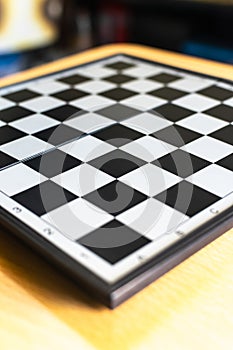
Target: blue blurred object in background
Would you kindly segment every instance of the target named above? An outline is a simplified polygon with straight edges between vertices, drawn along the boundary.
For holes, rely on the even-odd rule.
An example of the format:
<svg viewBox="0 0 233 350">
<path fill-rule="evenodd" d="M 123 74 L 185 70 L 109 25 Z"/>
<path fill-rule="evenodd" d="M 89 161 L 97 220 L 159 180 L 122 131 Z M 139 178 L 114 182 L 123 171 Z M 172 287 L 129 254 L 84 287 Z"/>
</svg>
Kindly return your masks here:
<svg viewBox="0 0 233 350">
<path fill-rule="evenodd" d="M 5 75 L 12 74 L 24 68 L 24 55 L 22 54 L 3 54 L 5 55 L 0 55 L 0 77 L 4 76 Z"/>
<path fill-rule="evenodd" d="M 209 59 L 223 62 L 232 64 L 233 62 L 233 49 L 221 47 L 216 45 L 210 44 L 204 42 L 198 41 L 197 42 L 193 41 L 189 41 L 185 43 L 184 43 L 182 51 L 187 54 L 205 58 Z"/>
</svg>

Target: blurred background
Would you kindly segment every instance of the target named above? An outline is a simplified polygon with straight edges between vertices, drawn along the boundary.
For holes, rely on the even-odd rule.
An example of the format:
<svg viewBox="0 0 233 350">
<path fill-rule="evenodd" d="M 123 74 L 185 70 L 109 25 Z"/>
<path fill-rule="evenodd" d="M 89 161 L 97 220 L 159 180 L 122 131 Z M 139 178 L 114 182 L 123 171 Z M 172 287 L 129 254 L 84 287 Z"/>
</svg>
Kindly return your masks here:
<svg viewBox="0 0 233 350">
<path fill-rule="evenodd" d="M 184 53 L 228 63 L 233 63 L 233 0 L 0 0 L 0 77 L 24 69 L 93 47 L 103 44 L 119 42 L 129 42 L 143 44 Z"/>
</svg>

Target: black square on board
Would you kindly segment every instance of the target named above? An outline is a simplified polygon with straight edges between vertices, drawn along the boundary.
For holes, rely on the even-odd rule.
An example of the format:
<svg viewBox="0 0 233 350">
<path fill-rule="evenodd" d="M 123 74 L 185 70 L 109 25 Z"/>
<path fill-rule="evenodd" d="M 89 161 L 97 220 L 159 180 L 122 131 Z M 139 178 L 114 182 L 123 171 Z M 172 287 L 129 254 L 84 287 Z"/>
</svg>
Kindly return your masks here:
<svg viewBox="0 0 233 350">
<path fill-rule="evenodd" d="M 233 122 L 233 108 L 223 104 L 222 104 L 220 105 L 219 105 L 206 111 L 205 110 L 205 114 L 209 114 L 210 115 L 218 118 L 225 121 L 229 122 Z"/>
<path fill-rule="evenodd" d="M 5 167 L 13 164 L 17 162 L 18 161 L 14 158 L 0 151 L 0 169 L 4 168 Z"/>
<path fill-rule="evenodd" d="M 159 194 L 155 196 L 156 199 L 185 214 L 191 217 L 198 213 L 219 200 L 219 197 L 205 190 L 186 181 L 182 181 Z"/>
<path fill-rule="evenodd" d="M 18 106 L 14 106 L 1 111 L 1 114 L 0 119 L 5 122 L 9 123 L 17 120 L 30 115 L 35 113 L 25 108 Z"/>
<path fill-rule="evenodd" d="M 163 73 L 159 73 L 161 74 L 153 75 L 154 76 L 147 78 L 154 81 L 160 82 L 165 84 L 173 82 L 179 79 L 181 79 L 180 77 L 172 74 Z"/>
<path fill-rule="evenodd" d="M 63 122 L 67 120 L 71 119 L 77 116 L 82 114 L 84 112 L 80 109 L 69 105 L 63 105 L 65 106 L 58 107 L 42 113 L 53 118 L 59 121 Z"/>
<path fill-rule="evenodd" d="M 118 104 L 116 104 L 109 107 L 107 107 L 97 111 L 96 113 L 111 119 L 119 122 L 131 117 L 132 117 L 142 112 L 138 110 L 130 107 L 125 106 Z"/>
<path fill-rule="evenodd" d="M 191 154 L 179 149 L 173 152 L 162 157 L 155 161 L 151 163 L 155 165 L 156 165 L 183 178 L 185 178 L 206 167 L 211 164 L 209 162 L 203 159 Z"/>
<path fill-rule="evenodd" d="M 56 149 L 48 152 L 35 158 L 29 160 L 25 162 L 26 165 L 40 173 L 49 178 L 51 178 L 75 167 L 79 166 L 82 162 L 79 160 L 61 151 Z"/>
<path fill-rule="evenodd" d="M 182 107 L 177 106 L 173 104 L 169 103 L 161 106 L 157 108 L 153 109 L 155 113 L 161 115 L 166 121 L 166 119 L 173 122 L 176 122 L 180 120 L 193 114 L 193 112 L 192 111 Z"/>
<path fill-rule="evenodd" d="M 164 141 L 177 147 L 181 147 L 197 139 L 203 135 L 185 128 L 177 125 L 173 125 L 168 127 L 167 127 L 152 134 L 152 136 L 153 136 L 158 139 Z"/>
<path fill-rule="evenodd" d="M 137 94 L 136 93 L 128 90 L 126 89 L 120 88 L 116 88 L 107 91 L 101 94 L 103 96 L 117 101 L 121 101 L 122 100 L 133 96 Z"/>
<path fill-rule="evenodd" d="M 127 153 L 121 150 L 117 149 L 104 155 L 97 158 L 89 162 L 89 164 L 102 171 L 116 178 L 120 177 L 146 164 L 146 162 Z"/>
<path fill-rule="evenodd" d="M 140 248 L 151 242 L 150 240 L 143 236 L 142 236 L 130 228 L 121 224 L 121 223 L 116 220 L 113 220 L 100 228 L 92 232 L 78 240 L 77 242 L 90 250 L 110 263 L 114 264 L 136 251 Z"/>
<path fill-rule="evenodd" d="M 217 86 L 212 86 L 207 88 L 206 88 L 202 90 L 198 91 L 198 94 L 201 94 L 205 96 L 219 100 L 219 101 L 223 101 L 232 97 L 233 97 L 233 91 L 228 90 Z"/>
<path fill-rule="evenodd" d="M 230 155 L 222 159 L 215 164 L 217 164 L 229 170 L 233 171 L 233 154 Z"/>
<path fill-rule="evenodd" d="M 83 198 L 112 215 L 116 216 L 123 212 L 147 199 L 148 197 L 142 193 L 116 180 L 84 196 Z"/>
<path fill-rule="evenodd" d="M 75 75 L 70 75 L 70 76 L 59 79 L 58 80 L 58 81 L 71 85 L 81 84 L 82 83 L 90 80 L 90 78 L 77 74 L 73 74 Z"/>
<path fill-rule="evenodd" d="M 14 141 L 27 135 L 25 133 L 10 126 L 6 125 L 0 128 L 0 145 L 2 145 L 12 141 Z"/>
<path fill-rule="evenodd" d="M 145 136 L 144 135 L 137 131 L 129 128 L 125 126 L 118 124 L 114 124 L 109 127 L 102 130 L 96 132 L 91 135 L 94 136 L 99 139 L 103 141 L 105 141 L 117 147 L 123 146 L 124 145 L 143 136 Z"/>
<path fill-rule="evenodd" d="M 224 142 L 229 144 L 233 145 L 233 125 L 229 125 L 216 131 L 209 135 L 209 136 Z"/>
<path fill-rule="evenodd" d="M 4 96 L 3 97 L 8 99 L 12 101 L 17 103 L 24 102 L 24 101 L 32 99 L 36 97 L 40 96 L 40 94 L 34 92 L 27 89 L 25 89 L 12 93 L 8 94 Z"/>
<path fill-rule="evenodd" d="M 71 201 L 77 197 L 70 192 L 64 189 L 60 186 L 51 181 L 45 181 L 39 185 L 35 186 L 15 195 L 12 197 L 14 200 L 22 205 L 39 216 L 40 216 L 53 210 Z"/>
<path fill-rule="evenodd" d="M 117 62 L 105 65 L 105 67 L 118 70 L 122 70 L 134 67 L 136 65 L 128 63 L 123 61 L 119 61 Z"/>
<path fill-rule="evenodd" d="M 53 94 L 52 96 L 59 99 L 67 102 L 84 97 L 88 95 L 88 94 L 82 91 L 75 89 L 69 89 Z"/>
<path fill-rule="evenodd" d="M 38 138 L 55 146 L 59 146 L 57 145 L 62 144 L 65 142 L 78 138 L 83 135 L 84 135 L 84 133 L 78 130 L 62 124 L 61 125 L 49 128 L 39 132 L 35 133 L 34 136 Z"/>
<path fill-rule="evenodd" d="M 159 97 L 164 99 L 170 101 L 180 98 L 186 95 L 186 93 L 182 91 L 175 89 L 167 87 L 166 87 L 151 91 L 149 94 L 155 96 L 155 97 Z"/>
<path fill-rule="evenodd" d="M 105 80 L 112 83 L 117 84 L 123 84 L 129 82 L 133 80 L 135 80 L 135 78 L 128 76 L 124 74 L 115 74 L 117 75 L 113 75 L 104 79 Z"/>
</svg>

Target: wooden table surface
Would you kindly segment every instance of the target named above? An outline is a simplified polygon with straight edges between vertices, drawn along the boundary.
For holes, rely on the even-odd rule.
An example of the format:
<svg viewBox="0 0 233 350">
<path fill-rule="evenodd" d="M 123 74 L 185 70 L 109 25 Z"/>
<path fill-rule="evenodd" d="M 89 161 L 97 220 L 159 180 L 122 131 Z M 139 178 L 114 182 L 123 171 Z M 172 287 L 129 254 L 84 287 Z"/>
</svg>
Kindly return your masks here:
<svg viewBox="0 0 233 350">
<path fill-rule="evenodd" d="M 0 234 L 0 350 L 16 350 L 105 349 L 150 349 L 169 350 L 216 349 L 233 350 L 233 230 L 225 234 L 175 268 L 115 310 L 110 310 L 93 301 L 79 289 L 77 285 L 7 231 L 1 229 Z M 233 79 L 233 70 L 230 66 L 153 49 L 132 45 L 113 45 L 96 49 L 1 80 L 1 86 L 71 66 L 116 53 L 126 53 L 220 77 Z"/>
</svg>

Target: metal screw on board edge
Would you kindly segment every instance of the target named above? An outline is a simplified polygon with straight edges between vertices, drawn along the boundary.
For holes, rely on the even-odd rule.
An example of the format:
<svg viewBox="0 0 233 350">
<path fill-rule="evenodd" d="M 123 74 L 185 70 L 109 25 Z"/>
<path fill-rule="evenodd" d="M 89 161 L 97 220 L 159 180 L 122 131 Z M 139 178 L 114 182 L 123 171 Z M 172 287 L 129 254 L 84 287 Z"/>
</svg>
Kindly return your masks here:
<svg viewBox="0 0 233 350">
<path fill-rule="evenodd" d="M 216 208 L 212 208 L 211 207 L 210 212 L 215 215 L 218 214 L 219 214 L 219 210 L 215 209 Z"/>
<path fill-rule="evenodd" d="M 46 228 L 42 231 L 45 231 L 43 232 L 49 235 L 52 235 L 53 233 L 53 232 L 50 228 Z"/>
<path fill-rule="evenodd" d="M 13 211 L 16 213 L 18 213 L 23 212 L 21 211 L 23 210 L 18 207 L 13 207 Z"/>
<path fill-rule="evenodd" d="M 174 232 L 179 236 L 182 237 L 186 234 L 183 232 L 184 231 L 178 230 Z"/>
<path fill-rule="evenodd" d="M 141 255 L 137 256 L 137 257 L 139 261 L 142 261 L 146 258 L 144 256 Z"/>
</svg>

